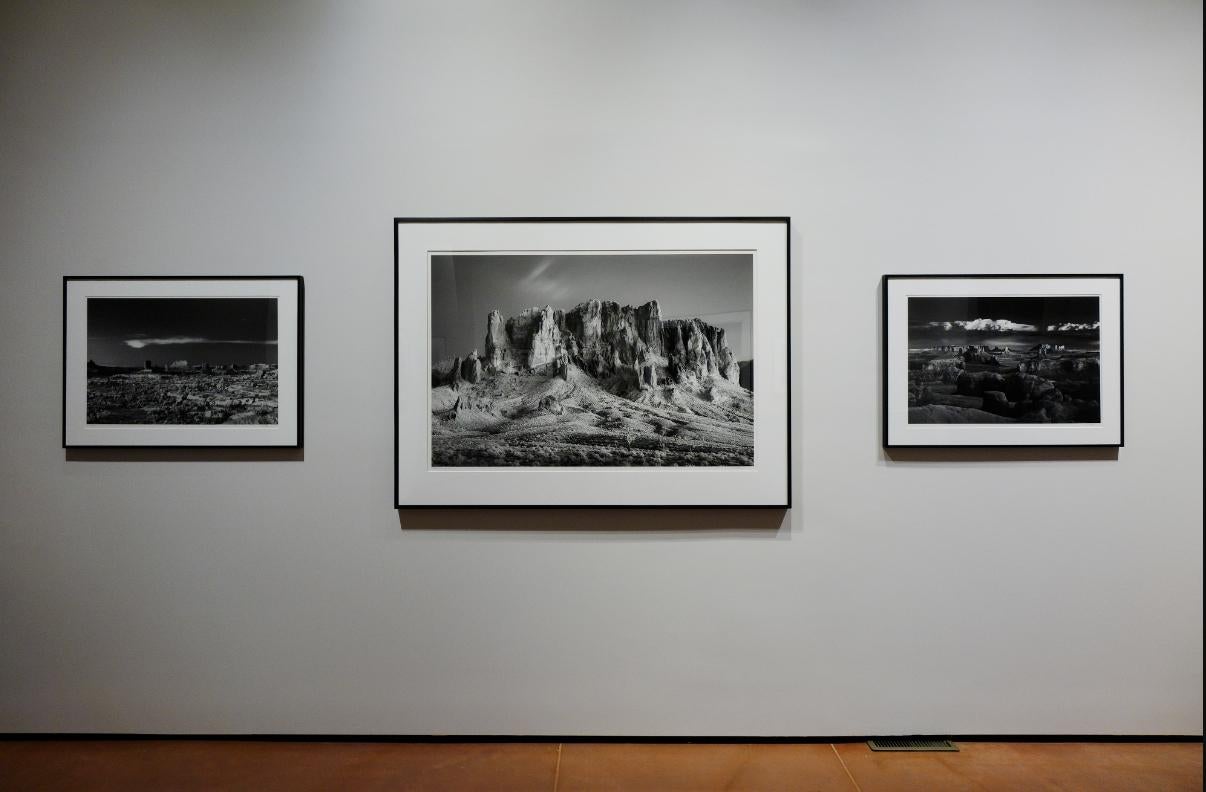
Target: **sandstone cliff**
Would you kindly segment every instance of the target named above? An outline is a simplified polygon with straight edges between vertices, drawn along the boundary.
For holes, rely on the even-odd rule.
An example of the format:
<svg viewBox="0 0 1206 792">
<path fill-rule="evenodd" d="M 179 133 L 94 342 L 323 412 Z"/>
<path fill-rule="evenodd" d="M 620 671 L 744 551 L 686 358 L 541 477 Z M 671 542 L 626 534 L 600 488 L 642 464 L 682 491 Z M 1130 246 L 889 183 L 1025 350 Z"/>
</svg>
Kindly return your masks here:
<svg viewBox="0 0 1206 792">
<path fill-rule="evenodd" d="M 505 318 L 496 310 L 487 316 L 482 370 L 492 372 L 534 372 L 563 373 L 570 362 L 597 379 L 621 378 L 640 388 L 654 388 L 666 383 L 699 382 L 715 376 L 738 384 L 740 380 L 740 367 L 727 341 L 725 331 L 696 319 L 663 320 L 659 303 L 654 300 L 639 306 L 622 306 L 613 301 L 589 300 L 563 312 L 550 306 L 526 309 L 517 316 Z M 469 379 L 471 368 L 463 378 Z"/>
</svg>

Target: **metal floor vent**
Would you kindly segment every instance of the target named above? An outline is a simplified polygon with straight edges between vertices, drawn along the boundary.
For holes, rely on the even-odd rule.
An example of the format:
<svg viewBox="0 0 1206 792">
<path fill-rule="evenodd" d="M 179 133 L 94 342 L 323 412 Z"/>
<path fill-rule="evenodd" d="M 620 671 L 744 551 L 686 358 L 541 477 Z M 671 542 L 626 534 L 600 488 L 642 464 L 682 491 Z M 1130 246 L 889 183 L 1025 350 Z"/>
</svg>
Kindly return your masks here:
<svg viewBox="0 0 1206 792">
<path fill-rule="evenodd" d="M 946 739 L 899 737 L 869 739 L 867 743 L 871 751 L 937 751 L 958 752 L 959 748 L 951 741 Z"/>
</svg>

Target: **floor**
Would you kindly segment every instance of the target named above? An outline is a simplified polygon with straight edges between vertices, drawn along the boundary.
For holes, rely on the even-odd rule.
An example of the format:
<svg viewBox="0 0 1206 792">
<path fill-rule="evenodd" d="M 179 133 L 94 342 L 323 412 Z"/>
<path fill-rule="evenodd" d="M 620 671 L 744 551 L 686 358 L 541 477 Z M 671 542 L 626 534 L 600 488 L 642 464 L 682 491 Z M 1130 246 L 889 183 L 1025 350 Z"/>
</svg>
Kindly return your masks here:
<svg viewBox="0 0 1206 792">
<path fill-rule="evenodd" d="M 0 740 L 0 790 L 257 790 L 447 790 L 455 792 L 522 790 L 623 790 L 627 791 L 796 790 L 878 792 L 882 790 L 1045 790 L 1109 792 L 1116 790 L 1174 791 L 1203 789 L 1203 743 L 1075 742 L 959 742 L 959 753 L 872 753 L 864 743 L 752 744 L 626 743 L 390 743 L 163 740 L 159 741 L 38 741 Z"/>
</svg>

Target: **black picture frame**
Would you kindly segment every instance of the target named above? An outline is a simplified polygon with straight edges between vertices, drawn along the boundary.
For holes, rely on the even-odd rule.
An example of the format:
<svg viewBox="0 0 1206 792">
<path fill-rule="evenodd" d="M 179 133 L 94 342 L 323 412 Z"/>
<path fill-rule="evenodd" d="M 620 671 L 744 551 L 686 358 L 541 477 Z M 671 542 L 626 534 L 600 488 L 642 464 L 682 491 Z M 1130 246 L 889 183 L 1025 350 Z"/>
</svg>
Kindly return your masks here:
<svg viewBox="0 0 1206 792">
<path fill-rule="evenodd" d="M 78 449 L 99 450 L 142 449 L 182 450 L 201 449 L 249 450 L 254 449 L 303 449 L 305 420 L 305 281 L 302 275 L 240 275 L 68 275 L 62 277 L 62 345 L 61 394 L 62 448 L 66 450 Z M 296 403 L 294 437 L 293 442 L 260 444 L 242 443 L 74 443 L 69 440 L 68 408 L 69 291 L 72 283 L 97 282 L 104 283 L 137 282 L 249 282 L 253 281 L 291 282 L 296 283 L 296 355 L 294 361 L 296 372 Z"/>
<path fill-rule="evenodd" d="M 963 448 L 993 449 L 998 448 L 1120 448 L 1124 447 L 1125 412 L 1124 275 L 1120 273 L 977 273 L 969 274 L 929 273 L 923 274 L 886 274 L 882 276 L 880 292 L 881 308 L 881 444 L 884 449 Z M 1117 403 L 1116 420 L 1107 429 L 1116 425 L 1117 439 L 1106 442 L 976 442 L 941 443 L 937 442 L 898 442 L 893 439 L 891 376 L 894 364 L 890 351 L 894 324 L 891 309 L 892 283 L 909 280 L 949 282 L 954 280 L 981 281 L 991 283 L 1033 281 L 1037 284 L 1064 281 L 1082 282 L 1086 281 L 1117 282 L 1116 311 L 1112 312 L 1116 328 L 1117 386 L 1111 390 Z M 1023 296 L 1060 297 L 1068 294 L 1027 294 Z M 1104 392 L 1100 400 L 1105 406 Z M 984 296 L 969 293 L 969 297 Z"/>
<path fill-rule="evenodd" d="M 631 510 L 658 509 L 730 509 L 786 510 L 791 508 L 793 496 L 793 474 L 791 428 L 791 253 L 791 221 L 789 216 L 587 216 L 480 217 L 462 216 L 428 217 L 407 216 L 393 218 L 394 250 L 394 509 L 403 512 L 410 510 L 472 509 L 476 510 L 513 509 L 608 509 Z M 675 504 L 594 502 L 554 503 L 531 502 L 513 503 L 490 502 L 480 503 L 421 503 L 405 502 L 400 492 L 400 412 L 401 404 L 399 358 L 400 316 L 399 306 L 401 255 L 399 243 L 399 229 L 418 224 L 446 225 L 459 223 L 480 224 L 640 224 L 676 223 L 689 224 L 730 223 L 783 224 L 784 289 L 781 297 L 784 313 L 785 358 L 784 363 L 785 378 L 783 399 L 785 408 L 783 435 L 786 447 L 783 463 L 782 497 L 771 503 Z"/>
</svg>

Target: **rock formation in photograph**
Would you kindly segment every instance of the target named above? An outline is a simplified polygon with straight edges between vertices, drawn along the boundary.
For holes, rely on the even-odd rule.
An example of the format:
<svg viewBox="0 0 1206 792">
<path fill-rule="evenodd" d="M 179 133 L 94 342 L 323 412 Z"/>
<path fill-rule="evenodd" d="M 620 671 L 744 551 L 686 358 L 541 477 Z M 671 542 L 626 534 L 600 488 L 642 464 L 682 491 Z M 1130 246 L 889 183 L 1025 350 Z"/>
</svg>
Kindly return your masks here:
<svg viewBox="0 0 1206 792">
<path fill-rule="evenodd" d="M 565 311 L 548 306 L 526 309 L 516 316 L 506 318 L 496 309 L 487 316 L 482 350 L 436 364 L 432 371 L 433 461 L 435 465 L 751 465 L 753 460 L 753 396 L 741 383 L 741 368 L 723 330 L 696 319 L 664 319 L 656 299 L 636 307 L 592 299 Z"/>
<path fill-rule="evenodd" d="M 1100 362 L 1095 348 L 1080 349 L 1064 344 L 1042 343 L 1023 349 L 990 348 L 974 345 L 959 347 L 934 347 L 911 350 L 909 354 L 909 423 L 1100 423 Z"/>
</svg>

